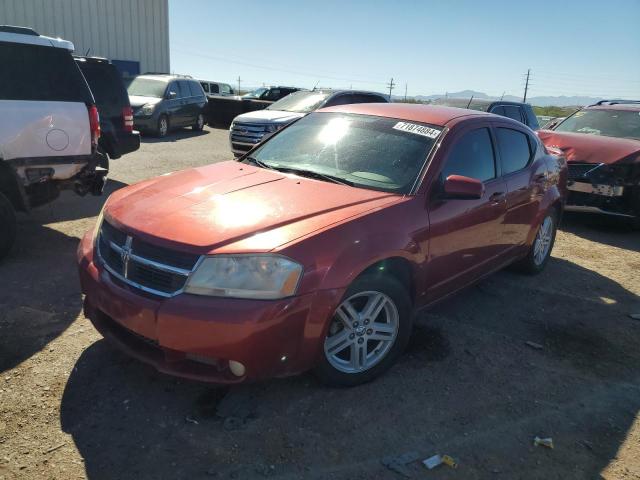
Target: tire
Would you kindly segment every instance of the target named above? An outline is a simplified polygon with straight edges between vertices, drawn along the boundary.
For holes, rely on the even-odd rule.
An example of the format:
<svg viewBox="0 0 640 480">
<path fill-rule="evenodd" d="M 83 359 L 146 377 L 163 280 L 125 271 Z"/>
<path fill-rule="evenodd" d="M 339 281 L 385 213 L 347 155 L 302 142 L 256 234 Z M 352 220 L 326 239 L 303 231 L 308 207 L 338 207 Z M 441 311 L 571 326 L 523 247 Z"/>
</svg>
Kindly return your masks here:
<svg viewBox="0 0 640 480">
<path fill-rule="evenodd" d="M 10 252 L 15 241 L 17 224 L 16 226 L 16 218 L 13 206 L 6 196 L 0 193 L 0 260 L 6 257 Z"/>
<path fill-rule="evenodd" d="M 200 112 L 196 118 L 196 122 L 192 127 L 193 131 L 202 131 L 204 127 L 205 122 L 204 115 Z"/>
<path fill-rule="evenodd" d="M 157 137 L 162 138 L 166 137 L 170 130 L 170 124 L 168 116 L 163 114 L 159 116 L 155 134 Z"/>
<path fill-rule="evenodd" d="M 355 280 L 347 290 L 331 321 L 327 334 L 323 342 L 323 352 L 319 363 L 314 370 L 316 375 L 323 383 L 333 386 L 350 387 L 368 382 L 379 376 L 394 364 L 404 350 L 409 340 L 412 328 L 411 312 L 412 308 L 410 296 L 404 287 L 394 277 L 365 275 Z M 371 306 L 378 312 L 373 318 L 361 315 Z"/>
<path fill-rule="evenodd" d="M 538 227 L 534 240 L 526 257 L 515 265 L 519 270 L 525 273 L 533 275 L 537 274 L 543 271 L 549 260 L 555 242 L 558 220 L 558 214 L 556 209 L 552 208 L 547 213 Z M 539 243 L 544 241 L 545 247 L 538 247 Z M 545 227 L 545 222 L 551 222 L 549 226 Z M 538 248 L 544 248 L 541 253 Z"/>
</svg>

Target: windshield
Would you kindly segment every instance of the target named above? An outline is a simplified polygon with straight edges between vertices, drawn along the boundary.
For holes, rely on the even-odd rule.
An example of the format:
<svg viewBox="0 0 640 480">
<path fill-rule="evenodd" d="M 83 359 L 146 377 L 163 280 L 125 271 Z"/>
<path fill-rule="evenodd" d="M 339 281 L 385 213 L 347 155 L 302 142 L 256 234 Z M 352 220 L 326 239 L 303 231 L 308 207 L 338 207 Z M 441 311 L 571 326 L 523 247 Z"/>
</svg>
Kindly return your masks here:
<svg viewBox="0 0 640 480">
<path fill-rule="evenodd" d="M 284 111 L 301 113 L 305 113 L 313 111 L 319 108 L 325 101 L 329 97 L 329 93 L 297 91 L 289 95 L 267 107 L 267 109 L 272 110 Z"/>
<path fill-rule="evenodd" d="M 359 187 L 402 194 L 409 193 L 414 185 L 430 151 L 443 128 L 373 116 L 333 113 L 321 113 L 315 112 L 303 118 L 276 135 L 252 152 L 251 158 L 267 167 L 294 172 L 298 170 L 312 172 L 342 180 L 346 183 Z"/>
<path fill-rule="evenodd" d="M 260 98 L 264 93 L 268 91 L 268 89 L 266 88 L 259 88 L 254 90 L 243 95 L 242 96 L 242 97 L 247 98 Z"/>
<path fill-rule="evenodd" d="M 167 83 L 163 81 L 146 78 L 136 77 L 130 84 L 127 89 L 129 95 L 151 97 L 158 98 L 162 98 L 166 89 Z"/>
<path fill-rule="evenodd" d="M 577 112 L 557 126 L 555 130 L 561 132 L 569 132 L 590 134 L 623 138 L 640 139 L 640 112 L 634 111 L 595 109 L 592 110 L 586 109 Z"/>
</svg>

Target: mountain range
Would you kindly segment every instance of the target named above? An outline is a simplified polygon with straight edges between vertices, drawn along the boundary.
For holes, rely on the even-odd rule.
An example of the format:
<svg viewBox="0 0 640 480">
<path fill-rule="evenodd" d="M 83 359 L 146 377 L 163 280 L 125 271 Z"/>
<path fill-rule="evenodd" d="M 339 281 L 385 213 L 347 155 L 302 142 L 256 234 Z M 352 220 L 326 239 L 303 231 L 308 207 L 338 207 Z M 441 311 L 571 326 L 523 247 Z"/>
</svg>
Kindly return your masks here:
<svg viewBox="0 0 640 480">
<path fill-rule="evenodd" d="M 526 102 L 532 105 L 541 107 L 550 106 L 556 106 L 560 107 L 571 106 L 581 106 L 593 104 L 602 99 L 598 97 L 576 96 L 534 96 L 528 98 Z M 496 97 L 490 96 L 485 93 L 471 90 L 466 90 L 457 92 L 449 92 L 446 94 L 423 96 L 425 95 L 419 95 L 412 97 L 416 100 L 424 102 L 445 97 L 452 98 L 464 98 L 468 99 L 472 96 L 477 99 L 496 100 L 500 100 L 500 97 Z M 523 97 L 509 95 L 504 95 L 503 100 L 508 101 L 514 101 L 521 102 Z M 403 98 L 400 96 L 394 96 L 394 98 Z"/>
</svg>

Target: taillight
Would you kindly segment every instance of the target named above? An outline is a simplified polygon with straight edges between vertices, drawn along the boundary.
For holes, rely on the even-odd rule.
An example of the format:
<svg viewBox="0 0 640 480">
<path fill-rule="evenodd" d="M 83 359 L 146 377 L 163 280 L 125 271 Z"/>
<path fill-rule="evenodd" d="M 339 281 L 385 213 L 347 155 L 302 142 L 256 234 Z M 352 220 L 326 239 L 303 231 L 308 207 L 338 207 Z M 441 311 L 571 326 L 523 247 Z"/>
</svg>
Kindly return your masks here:
<svg viewBox="0 0 640 480">
<path fill-rule="evenodd" d="M 133 111 L 131 107 L 129 106 L 125 106 L 127 107 L 123 107 L 122 113 L 124 129 L 127 132 L 132 132 L 134 124 L 133 119 Z"/>
<path fill-rule="evenodd" d="M 88 107 L 91 137 L 91 141 L 94 146 L 97 146 L 98 142 L 101 132 L 100 126 L 98 109 L 94 104 Z"/>
</svg>

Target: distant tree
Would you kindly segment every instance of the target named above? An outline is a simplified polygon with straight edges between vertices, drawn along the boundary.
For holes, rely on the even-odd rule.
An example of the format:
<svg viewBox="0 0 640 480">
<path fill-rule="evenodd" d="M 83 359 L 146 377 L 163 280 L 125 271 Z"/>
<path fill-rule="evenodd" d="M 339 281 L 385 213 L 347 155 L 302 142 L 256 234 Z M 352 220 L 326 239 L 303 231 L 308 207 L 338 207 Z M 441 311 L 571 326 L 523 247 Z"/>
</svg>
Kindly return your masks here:
<svg viewBox="0 0 640 480">
<path fill-rule="evenodd" d="M 566 117 L 574 112 L 580 108 L 578 107 L 565 107 L 549 106 L 545 107 L 533 106 L 534 114 L 539 115 L 554 117 Z"/>
</svg>

